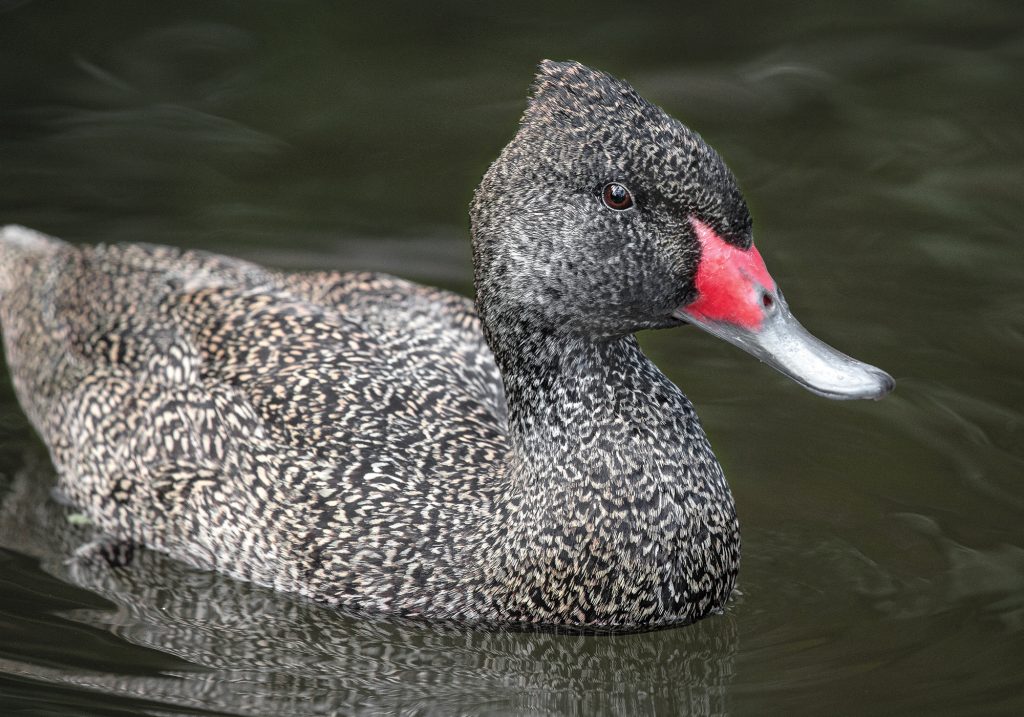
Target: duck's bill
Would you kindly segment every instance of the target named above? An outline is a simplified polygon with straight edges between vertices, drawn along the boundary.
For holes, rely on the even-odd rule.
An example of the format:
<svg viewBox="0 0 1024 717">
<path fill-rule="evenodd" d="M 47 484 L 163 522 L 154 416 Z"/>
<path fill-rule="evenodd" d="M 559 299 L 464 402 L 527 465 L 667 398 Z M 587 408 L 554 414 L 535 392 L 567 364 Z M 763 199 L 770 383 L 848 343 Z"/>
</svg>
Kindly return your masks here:
<svg viewBox="0 0 1024 717">
<path fill-rule="evenodd" d="M 853 358 L 833 348 L 811 334 L 793 316 L 780 292 L 769 293 L 771 303 L 759 328 L 751 329 L 721 321 L 707 320 L 682 311 L 676 313 L 677 318 L 683 319 L 736 346 L 753 355 L 816 394 L 833 399 L 880 399 L 892 391 L 895 385 L 894 379 L 882 370 Z"/>
<path fill-rule="evenodd" d="M 755 247 L 743 249 L 725 242 L 707 225 L 695 219 L 690 219 L 703 251 L 695 279 L 698 296 L 696 300 L 676 310 L 673 315 L 739 347 L 786 375 L 812 392 L 833 399 L 880 399 L 891 391 L 896 383 L 886 372 L 841 353 L 810 334 L 793 316 Z"/>
</svg>

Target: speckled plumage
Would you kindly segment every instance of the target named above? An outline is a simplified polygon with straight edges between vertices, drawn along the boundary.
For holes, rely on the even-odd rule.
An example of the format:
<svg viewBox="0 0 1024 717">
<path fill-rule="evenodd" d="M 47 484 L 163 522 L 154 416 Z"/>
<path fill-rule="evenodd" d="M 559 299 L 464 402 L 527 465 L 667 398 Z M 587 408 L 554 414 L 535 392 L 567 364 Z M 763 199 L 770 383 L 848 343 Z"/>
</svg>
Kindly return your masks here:
<svg viewBox="0 0 1024 717">
<path fill-rule="evenodd" d="M 694 298 L 693 275 L 699 251 L 686 216 L 698 216 L 731 243 L 750 246 L 750 217 L 727 168 L 699 137 L 639 97 L 628 85 L 577 64 L 544 62 L 519 132 L 484 177 L 472 206 L 477 302 L 380 274 L 283 274 L 230 258 L 145 245 L 78 247 L 14 226 L 0 233 L 0 312 L 7 358 L 21 404 L 50 448 L 63 491 L 113 541 L 144 544 L 188 563 L 347 608 L 430 618 L 635 630 L 688 622 L 722 608 L 732 590 L 739 563 L 739 535 L 732 497 L 689 401 L 641 352 L 632 334 L 639 329 L 678 326 L 671 310 Z M 637 200 L 636 211 L 614 212 L 601 205 L 599 188 L 611 180 L 627 183 Z"/>
</svg>

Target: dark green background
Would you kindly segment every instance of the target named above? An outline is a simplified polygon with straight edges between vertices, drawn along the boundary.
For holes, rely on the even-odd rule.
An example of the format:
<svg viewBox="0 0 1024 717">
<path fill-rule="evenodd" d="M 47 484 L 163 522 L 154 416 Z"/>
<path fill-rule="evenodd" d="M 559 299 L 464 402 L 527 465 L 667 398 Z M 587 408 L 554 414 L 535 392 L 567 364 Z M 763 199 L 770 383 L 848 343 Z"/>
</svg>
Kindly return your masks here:
<svg viewBox="0 0 1024 717">
<path fill-rule="evenodd" d="M 71 566 L 65 560 L 84 535 L 46 497 L 48 463 L 5 381 L 0 391 L 0 712 L 26 714 L 658 714 L 1007 715 L 1024 712 L 1024 179 L 1024 10 L 1015 2 L 677 3 L 661 8 L 630 3 L 421 3 L 0 1 L 0 222 L 18 222 L 78 242 L 141 240 L 218 250 L 280 267 L 381 269 L 467 293 L 472 291 L 466 208 L 477 179 L 514 131 L 534 66 L 541 58 L 577 59 L 619 75 L 703 134 L 731 164 L 754 212 L 757 244 L 798 317 L 822 338 L 896 376 L 898 392 L 881 403 L 834 403 L 812 396 L 742 353 L 690 329 L 641 337 L 654 359 L 695 401 L 733 487 L 745 533 L 741 594 L 726 614 L 680 630 L 613 638 L 486 633 L 354 620 L 146 555 L 123 574 Z"/>
</svg>

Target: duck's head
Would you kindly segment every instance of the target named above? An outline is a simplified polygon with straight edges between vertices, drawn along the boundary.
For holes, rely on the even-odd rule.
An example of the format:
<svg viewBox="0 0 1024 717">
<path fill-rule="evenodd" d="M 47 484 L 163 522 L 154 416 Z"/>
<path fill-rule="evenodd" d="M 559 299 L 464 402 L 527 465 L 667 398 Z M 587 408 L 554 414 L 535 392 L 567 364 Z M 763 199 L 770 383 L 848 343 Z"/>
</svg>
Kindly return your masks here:
<svg viewBox="0 0 1024 717">
<path fill-rule="evenodd" d="M 887 373 L 846 356 L 811 336 L 794 318 L 753 242 L 751 216 L 734 178 L 719 155 L 694 132 L 639 96 L 629 84 L 574 62 L 542 62 L 519 131 L 486 173 L 471 207 L 478 307 L 493 346 L 506 327 L 525 326 L 545 334 L 579 334 L 593 340 L 613 339 L 644 329 L 693 324 L 746 350 L 816 393 L 832 398 L 880 398 L 895 385 Z"/>
</svg>

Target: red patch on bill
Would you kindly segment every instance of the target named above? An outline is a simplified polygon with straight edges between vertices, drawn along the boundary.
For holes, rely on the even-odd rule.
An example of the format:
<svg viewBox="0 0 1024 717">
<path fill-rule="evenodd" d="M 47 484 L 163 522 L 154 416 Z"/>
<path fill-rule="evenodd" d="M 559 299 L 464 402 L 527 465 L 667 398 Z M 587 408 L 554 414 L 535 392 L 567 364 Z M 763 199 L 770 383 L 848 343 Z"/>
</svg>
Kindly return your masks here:
<svg viewBox="0 0 1024 717">
<path fill-rule="evenodd" d="M 759 329 L 764 320 L 765 308 L 761 297 L 764 290 L 774 292 L 776 286 L 767 269 L 757 249 L 752 245 L 745 250 L 728 243 L 709 226 L 696 218 L 691 217 L 690 221 L 701 247 L 701 258 L 696 272 L 695 285 L 698 295 L 696 300 L 682 308 L 683 312 L 700 321 L 730 323 L 749 330 Z"/>
</svg>

